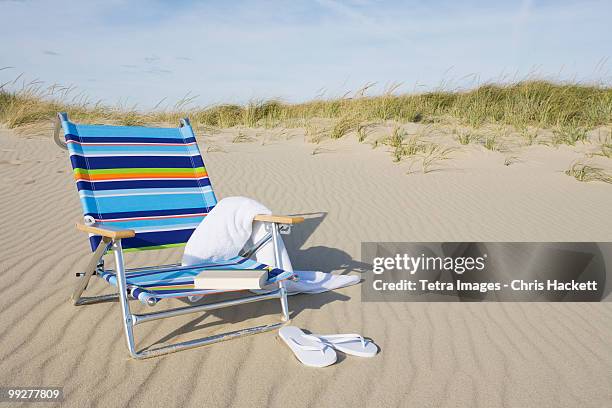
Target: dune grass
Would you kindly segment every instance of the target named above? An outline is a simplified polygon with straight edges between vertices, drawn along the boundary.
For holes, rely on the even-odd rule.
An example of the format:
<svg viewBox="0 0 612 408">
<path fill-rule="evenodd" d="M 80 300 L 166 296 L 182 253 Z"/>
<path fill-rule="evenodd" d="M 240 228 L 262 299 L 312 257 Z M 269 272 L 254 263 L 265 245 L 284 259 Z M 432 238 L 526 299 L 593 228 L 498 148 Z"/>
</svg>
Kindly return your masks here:
<svg viewBox="0 0 612 408">
<path fill-rule="evenodd" d="M 522 137 L 524 140 L 526 145 L 530 146 L 536 143 L 538 138 L 538 129 L 530 128 L 528 126 L 524 126 L 520 128 L 519 127 L 519 132 Z"/>
<path fill-rule="evenodd" d="M 554 145 L 565 144 L 574 146 L 578 142 L 583 142 L 587 140 L 587 133 L 588 129 L 583 126 L 578 126 L 574 124 L 563 126 L 558 128 L 553 131 L 553 137 L 552 141 Z"/>
<path fill-rule="evenodd" d="M 240 131 L 239 131 L 237 135 L 232 139 L 232 143 L 246 143 L 250 142 L 254 140 L 253 138 Z"/>
<path fill-rule="evenodd" d="M 392 152 L 393 162 L 400 162 L 403 157 L 411 157 L 418 153 L 422 148 L 420 141 L 419 135 L 413 135 L 409 137 L 405 130 L 397 126 L 395 126 L 391 132 L 391 134 L 381 140 L 381 143 L 392 148 Z"/>
<path fill-rule="evenodd" d="M 414 159 L 421 158 L 421 169 L 423 174 L 437 170 L 437 164 L 443 161 L 450 159 L 450 155 L 457 149 L 454 147 L 446 147 L 439 144 L 427 141 L 424 139 L 422 134 L 414 134 L 410 135 L 402 128 L 397 126 L 392 129 L 390 134 L 379 142 L 391 148 L 391 155 L 394 162 L 399 163 L 405 158 Z"/>
<path fill-rule="evenodd" d="M 359 123 L 356 128 L 357 138 L 357 140 L 361 143 L 363 143 L 371 133 L 372 129 L 371 128 L 372 124 L 368 123 Z"/>
<path fill-rule="evenodd" d="M 334 125 L 331 131 L 330 137 L 333 139 L 337 139 L 341 138 L 353 130 L 357 128 L 359 121 L 355 118 L 351 116 L 343 116 L 336 120 Z"/>
<path fill-rule="evenodd" d="M 577 161 L 572 164 L 569 169 L 565 171 L 566 174 L 575 178 L 576 180 L 584 182 L 595 181 L 603 181 L 601 182 L 612 184 L 612 175 L 608 174 L 604 169 L 590 165 L 581 161 Z"/>
<path fill-rule="evenodd" d="M 600 145 L 600 151 L 594 154 L 595 155 L 604 157 L 608 158 L 612 158 L 612 143 L 604 143 Z"/>
<path fill-rule="evenodd" d="M 474 139 L 474 135 L 472 132 L 472 130 L 468 130 L 455 128 L 452 133 L 456 136 L 456 140 L 462 145 L 469 145 Z"/>
<path fill-rule="evenodd" d="M 597 155 L 608 158 L 612 158 L 612 128 L 607 132 L 602 132 L 600 130 L 598 138 L 600 146 L 600 151 L 594 155 Z"/>
<path fill-rule="evenodd" d="M 482 144 L 484 148 L 491 151 L 495 151 L 498 150 L 498 143 L 497 139 L 498 137 L 495 133 L 491 133 L 484 136 L 483 136 L 482 140 Z"/>
<path fill-rule="evenodd" d="M 325 138 L 327 131 L 326 129 L 316 124 L 311 123 L 307 123 L 305 129 L 305 140 L 310 143 L 318 144 Z"/>
<path fill-rule="evenodd" d="M 439 169 L 434 167 L 440 162 L 450 159 L 450 154 L 457 150 L 453 147 L 445 147 L 438 144 L 433 143 L 429 143 L 424 147 L 422 157 L 422 173 L 425 174 L 435 170 Z"/>
<path fill-rule="evenodd" d="M 557 129 L 558 140 L 563 143 L 575 143 L 581 140 L 585 130 L 612 123 L 612 87 L 560 84 L 542 81 L 526 81 L 508 85 L 487 84 L 469 91 L 440 91 L 417 94 L 395 95 L 393 86 L 380 96 L 365 96 L 361 91 L 354 96 L 292 104 L 274 100 L 254 101 L 245 105 L 222 104 L 204 108 L 186 108 L 192 100 L 182 100 L 172 109 L 143 112 L 134 107 L 114 107 L 90 101 L 72 89 L 58 86 L 46 87 L 35 81 L 16 90 L 8 90 L 10 84 L 0 85 L 0 123 L 10 128 L 51 120 L 57 111 L 66 111 L 75 120 L 93 123 L 111 123 L 129 125 L 165 123 L 177 123 L 180 117 L 189 116 L 193 125 L 223 128 L 236 126 L 253 127 L 301 127 L 312 119 L 333 119 L 330 138 L 340 138 L 352 131 L 361 129 L 359 123 L 393 121 L 401 123 L 414 122 L 457 122 L 475 128 L 489 123 L 511 125 L 518 129 L 531 127 Z"/>
</svg>

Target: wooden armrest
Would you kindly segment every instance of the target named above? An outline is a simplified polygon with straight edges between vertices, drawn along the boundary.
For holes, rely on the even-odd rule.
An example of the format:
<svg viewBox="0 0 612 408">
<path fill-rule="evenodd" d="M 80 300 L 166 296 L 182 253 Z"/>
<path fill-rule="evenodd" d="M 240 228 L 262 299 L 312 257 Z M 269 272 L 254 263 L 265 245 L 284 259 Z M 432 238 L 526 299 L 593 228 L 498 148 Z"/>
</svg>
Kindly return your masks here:
<svg viewBox="0 0 612 408">
<path fill-rule="evenodd" d="M 298 224 L 304 222 L 304 217 L 298 216 L 287 216 L 267 215 L 261 214 L 254 217 L 254 221 L 270 222 L 274 223 L 287 224 Z"/>
<path fill-rule="evenodd" d="M 114 239 L 130 238 L 136 235 L 134 230 L 116 228 L 111 226 L 105 225 L 101 225 L 97 223 L 92 224 L 88 225 L 77 223 L 76 228 L 81 231 Z"/>
</svg>

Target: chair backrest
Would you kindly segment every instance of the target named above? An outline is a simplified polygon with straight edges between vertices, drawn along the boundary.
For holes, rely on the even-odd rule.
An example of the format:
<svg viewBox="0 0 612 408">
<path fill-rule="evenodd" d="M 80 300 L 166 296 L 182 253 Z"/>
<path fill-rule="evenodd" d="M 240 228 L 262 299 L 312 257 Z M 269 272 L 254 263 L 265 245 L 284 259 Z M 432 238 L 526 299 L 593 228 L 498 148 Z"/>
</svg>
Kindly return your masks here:
<svg viewBox="0 0 612 408">
<path fill-rule="evenodd" d="M 81 125 L 70 122 L 65 112 L 59 114 L 70 157 L 86 223 L 94 222 L 137 231 L 136 237 L 122 240 L 124 250 L 156 249 L 184 245 L 200 222 L 217 203 L 192 129 L 187 119 L 182 120 L 179 128 L 159 128 L 99 125 Z M 93 236 L 89 238 L 93 249 L 97 247 L 101 237 Z"/>
</svg>

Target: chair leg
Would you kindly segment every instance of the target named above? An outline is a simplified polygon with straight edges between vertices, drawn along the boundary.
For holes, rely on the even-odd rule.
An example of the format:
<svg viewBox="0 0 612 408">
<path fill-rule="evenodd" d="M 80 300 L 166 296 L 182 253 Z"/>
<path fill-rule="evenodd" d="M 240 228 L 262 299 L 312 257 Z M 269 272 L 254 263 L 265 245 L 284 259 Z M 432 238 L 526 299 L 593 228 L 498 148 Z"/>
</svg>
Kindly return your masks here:
<svg viewBox="0 0 612 408">
<path fill-rule="evenodd" d="M 282 256 L 280 252 L 280 248 L 279 244 L 280 234 L 278 224 L 272 222 L 272 237 L 274 252 L 275 261 L 275 265 L 277 268 L 282 269 Z M 280 294 L 280 298 L 282 314 L 282 321 L 287 322 L 290 318 L 290 314 L 288 304 L 287 291 L 285 287 L 285 282 L 281 281 L 279 284 Z"/>
<path fill-rule="evenodd" d="M 282 314 L 281 319 L 284 323 L 290 320 L 290 315 L 288 305 L 288 300 L 287 291 L 285 287 L 285 283 L 284 282 L 280 282 L 279 284 L 281 293 L 280 295 L 280 299 Z"/>
<path fill-rule="evenodd" d="M 123 320 L 123 324 L 125 332 L 128 349 L 132 357 L 138 358 L 138 354 L 136 351 L 133 330 L 134 320 L 129 307 L 129 301 L 127 292 L 126 275 L 121 240 L 119 239 L 114 241 L 112 245 L 115 257 L 117 282 Z"/>
<path fill-rule="evenodd" d="M 89 262 L 86 267 L 84 275 L 79 281 L 73 293 L 71 298 L 75 306 L 87 303 L 86 301 L 84 302 L 81 296 L 86 288 L 89 281 L 97 267 L 97 266 L 105 252 L 110 242 L 109 238 L 104 237 L 100 242 L 98 246 L 94 252 Z"/>
<path fill-rule="evenodd" d="M 121 239 L 112 242 L 115 258 L 117 283 L 124 327 L 128 349 L 132 357 L 138 359 L 148 358 L 196 347 L 207 345 L 243 336 L 274 330 L 281 327 L 282 323 L 258 326 L 227 333 L 220 334 L 176 344 L 165 346 L 155 349 L 136 351 L 133 328 L 137 324 L 147 321 L 189 313 L 194 313 L 202 309 L 213 309 L 243 303 L 267 299 L 271 297 L 279 297 L 281 302 L 282 319 L 285 323 L 290 318 L 285 282 L 280 282 L 278 294 L 255 296 L 251 298 L 196 307 L 191 311 L 186 310 L 159 312 L 147 315 L 133 315 L 130 310 L 127 291 L 126 272 L 123 256 Z M 281 263 L 277 245 L 275 245 L 275 256 L 277 260 L 277 266 Z M 273 238 L 277 243 L 278 237 L 278 229 L 275 224 L 273 231 Z"/>
</svg>

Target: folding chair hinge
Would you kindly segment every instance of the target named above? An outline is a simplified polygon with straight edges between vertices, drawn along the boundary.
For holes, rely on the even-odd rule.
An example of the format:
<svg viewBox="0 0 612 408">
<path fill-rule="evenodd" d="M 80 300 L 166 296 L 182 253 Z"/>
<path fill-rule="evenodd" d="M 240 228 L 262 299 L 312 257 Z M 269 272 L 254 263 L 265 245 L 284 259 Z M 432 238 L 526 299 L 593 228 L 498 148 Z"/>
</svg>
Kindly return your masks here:
<svg viewBox="0 0 612 408">
<path fill-rule="evenodd" d="M 75 275 L 76 278 L 82 278 L 87 273 L 83 272 L 76 272 Z M 98 270 L 97 270 L 93 272 L 92 276 L 96 276 L 98 274 Z"/>
<path fill-rule="evenodd" d="M 291 233 L 291 225 L 285 224 L 278 224 L 278 229 L 279 233 L 286 235 Z M 272 223 L 265 223 L 265 231 L 267 232 L 271 232 L 272 230 Z"/>
<path fill-rule="evenodd" d="M 92 276 L 95 276 L 103 272 L 104 270 L 104 263 L 103 259 L 101 259 L 96 266 L 96 268 L 92 274 Z M 78 278 L 82 277 L 87 273 L 85 272 L 76 272 L 75 275 Z"/>
</svg>

